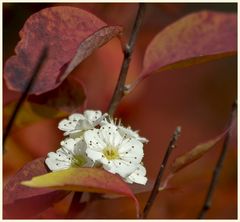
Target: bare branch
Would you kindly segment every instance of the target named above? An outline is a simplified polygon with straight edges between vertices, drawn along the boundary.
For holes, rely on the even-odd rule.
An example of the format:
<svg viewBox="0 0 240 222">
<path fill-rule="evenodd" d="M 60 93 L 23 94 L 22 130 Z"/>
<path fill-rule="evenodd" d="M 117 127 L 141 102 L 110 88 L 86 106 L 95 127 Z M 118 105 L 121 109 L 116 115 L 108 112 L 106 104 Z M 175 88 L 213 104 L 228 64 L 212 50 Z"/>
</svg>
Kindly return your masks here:
<svg viewBox="0 0 240 222">
<path fill-rule="evenodd" d="M 230 129 L 227 134 L 224 140 L 224 141 L 221 153 L 218 160 L 214 170 L 213 173 L 212 177 L 208 190 L 203 206 L 198 216 L 198 219 L 203 219 L 205 215 L 210 208 L 212 203 L 212 199 L 213 193 L 217 185 L 218 180 L 222 169 L 223 167 L 223 163 L 226 156 L 227 149 L 230 139 L 231 133 L 231 129 Z M 232 125 L 235 118 L 233 117 L 236 115 L 237 103 L 236 101 L 232 106 L 231 116 L 228 125 L 230 127 Z"/>
<path fill-rule="evenodd" d="M 33 70 L 32 76 L 27 84 L 25 89 L 17 103 L 15 108 L 5 129 L 3 136 L 3 153 L 4 151 L 4 145 L 9 134 L 11 130 L 18 113 L 22 105 L 31 89 L 34 85 L 36 78 L 37 77 L 39 72 L 47 57 L 48 50 L 47 47 L 44 47 L 41 52 L 37 63 L 34 69 Z"/>
<path fill-rule="evenodd" d="M 161 184 L 161 180 L 163 176 L 164 171 L 167 164 L 167 162 L 172 151 L 176 146 L 176 143 L 181 132 L 181 127 L 178 126 L 175 131 L 169 144 L 165 154 L 164 158 L 160 167 L 159 172 L 155 181 L 155 183 L 148 200 L 143 211 L 142 219 L 143 218 L 147 218 L 149 212 L 158 194 L 160 185 Z"/>
<path fill-rule="evenodd" d="M 108 113 L 112 116 L 116 110 L 117 106 L 124 95 L 125 87 L 126 76 L 127 76 L 129 66 L 131 59 L 131 57 L 136 40 L 138 34 L 143 20 L 143 16 L 145 11 L 145 3 L 141 3 L 140 2 L 139 7 L 135 21 L 131 34 L 128 44 L 125 47 L 124 52 L 124 56 L 122 66 L 120 72 L 118 81 L 108 109 Z"/>
</svg>

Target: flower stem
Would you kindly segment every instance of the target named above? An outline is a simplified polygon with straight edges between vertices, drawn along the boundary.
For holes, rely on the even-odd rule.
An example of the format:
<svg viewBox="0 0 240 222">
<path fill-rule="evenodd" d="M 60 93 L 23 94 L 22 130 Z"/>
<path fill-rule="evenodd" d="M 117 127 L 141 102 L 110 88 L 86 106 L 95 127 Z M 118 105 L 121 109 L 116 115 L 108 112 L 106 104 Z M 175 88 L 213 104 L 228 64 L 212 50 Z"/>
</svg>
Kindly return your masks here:
<svg viewBox="0 0 240 222">
<path fill-rule="evenodd" d="M 15 120 L 18 114 L 20 109 L 28 94 L 34 85 L 36 79 L 42 66 L 44 63 L 47 57 L 48 49 L 47 47 L 44 47 L 41 52 L 37 63 L 33 70 L 33 72 L 29 81 L 26 85 L 26 87 L 20 98 L 17 103 L 14 110 L 6 127 L 3 134 L 3 154 L 5 150 L 4 148 L 4 145 L 9 134 L 11 130 Z"/>
<path fill-rule="evenodd" d="M 124 95 L 126 78 L 127 76 L 129 66 L 131 59 L 131 57 L 136 40 L 138 34 L 143 20 L 143 16 L 145 11 L 145 3 L 140 3 L 135 21 L 130 37 L 128 44 L 125 47 L 124 52 L 124 56 L 123 61 L 118 80 L 115 90 L 110 103 L 109 105 L 108 112 L 112 117 L 120 101 Z"/>
<path fill-rule="evenodd" d="M 155 181 L 154 186 L 148 199 L 144 209 L 143 212 L 142 218 L 145 219 L 146 219 L 151 208 L 157 196 L 161 182 L 162 177 L 168 160 L 171 153 L 176 146 L 176 143 L 181 132 L 181 128 L 182 127 L 178 126 L 175 131 L 169 144 L 165 154 L 164 157 L 164 158 L 160 167 L 159 172 Z"/>
<path fill-rule="evenodd" d="M 200 212 L 199 211 L 198 219 L 203 219 L 205 215 L 210 208 L 212 203 L 212 199 L 213 193 L 217 185 L 218 180 L 220 175 L 220 173 L 223 167 L 223 163 L 226 156 L 227 149 L 230 139 L 231 133 L 231 129 L 230 129 L 227 134 L 224 140 L 223 147 L 216 165 L 214 170 L 213 173 L 212 177 L 208 190 L 203 206 Z M 231 116 L 228 125 L 230 126 L 232 125 L 235 118 L 233 117 L 236 115 L 237 103 L 236 101 L 232 106 Z"/>
</svg>

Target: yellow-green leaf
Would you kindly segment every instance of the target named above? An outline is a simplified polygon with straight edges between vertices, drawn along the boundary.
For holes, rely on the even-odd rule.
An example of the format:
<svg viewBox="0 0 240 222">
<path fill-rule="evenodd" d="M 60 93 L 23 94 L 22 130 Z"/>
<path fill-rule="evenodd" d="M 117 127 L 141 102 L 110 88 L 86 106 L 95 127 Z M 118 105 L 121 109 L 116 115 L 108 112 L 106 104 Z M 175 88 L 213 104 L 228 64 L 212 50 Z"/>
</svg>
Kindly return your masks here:
<svg viewBox="0 0 240 222">
<path fill-rule="evenodd" d="M 37 188 L 50 188 L 58 190 L 68 190 L 82 192 L 108 193 L 116 194 L 120 194 L 129 197 L 133 199 L 136 207 L 137 215 L 139 215 L 139 204 L 136 198 L 131 190 L 125 182 L 118 176 L 110 173 L 102 169 L 94 168 L 69 168 L 69 169 L 48 173 L 40 176 L 34 177 L 28 181 L 24 181 L 20 184 L 27 186 Z"/>
</svg>

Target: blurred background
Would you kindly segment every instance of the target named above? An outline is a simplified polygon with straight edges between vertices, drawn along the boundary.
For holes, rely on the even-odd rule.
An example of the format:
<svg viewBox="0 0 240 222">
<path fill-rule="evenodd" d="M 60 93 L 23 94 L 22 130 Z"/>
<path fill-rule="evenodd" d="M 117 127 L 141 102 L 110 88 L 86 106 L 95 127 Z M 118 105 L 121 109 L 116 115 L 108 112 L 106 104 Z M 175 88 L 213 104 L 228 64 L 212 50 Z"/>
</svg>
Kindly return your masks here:
<svg viewBox="0 0 240 222">
<path fill-rule="evenodd" d="M 169 163 L 177 157 L 197 145 L 215 137 L 221 133 L 226 125 L 230 116 L 231 106 L 237 97 L 237 63 L 236 56 L 227 58 L 173 71 L 167 71 L 152 75 L 139 84 L 137 88 L 123 99 L 116 114 L 126 125 L 130 125 L 135 130 L 139 129 L 141 135 L 149 139 L 150 143 L 145 146 L 144 161 L 150 183 L 156 178 L 165 150 L 176 127 L 180 125 L 183 129 L 177 147 L 170 158 Z M 149 215 L 149 219 L 195 219 L 202 206 L 209 184 L 213 170 L 220 153 L 222 142 L 220 142 L 206 155 L 177 174 L 170 182 L 171 189 L 160 192 Z M 52 118 L 39 116 L 32 110 L 26 107 L 18 119 L 6 145 L 6 152 L 3 158 L 3 184 L 26 163 L 57 149 L 63 134 L 57 129 L 57 125 L 62 116 L 57 114 Z M 3 64 L 14 52 L 14 48 L 20 39 L 18 34 L 27 18 L 34 13 L 44 8 L 59 5 L 71 5 L 91 12 L 110 25 L 121 25 L 124 29 L 124 38 L 128 39 L 136 13 L 138 5 L 130 3 L 125 4 L 115 3 L 102 4 L 90 3 L 59 4 L 21 3 L 3 3 Z M 71 75 L 80 79 L 85 85 L 88 95 L 87 108 L 106 111 L 117 80 L 123 57 L 118 39 L 114 39 L 96 51 L 76 68 Z M 143 57 L 146 47 L 156 34 L 169 24 L 190 13 L 203 10 L 208 10 L 237 13 L 237 3 L 184 3 L 178 4 L 157 3 L 148 4 L 143 24 L 137 40 L 129 70 L 127 82 L 131 83 L 141 72 Z M 235 127 L 219 182 L 214 194 L 212 206 L 205 218 L 210 219 L 237 219 L 237 146 L 236 127 Z M 99 200 L 89 204 L 85 210 L 78 215 L 79 218 L 107 218 L 112 219 L 123 218 L 134 218 L 134 205 L 126 198 L 111 200 Z M 19 93 L 8 90 L 3 81 L 4 127 L 8 120 L 12 105 L 19 97 Z M 63 218 L 71 198 L 69 197 L 40 215 L 38 219 L 57 218 Z M 137 196 L 143 208 L 149 195 L 149 191 L 138 195 Z M 30 114 L 34 120 L 32 123 L 25 120 Z"/>
</svg>

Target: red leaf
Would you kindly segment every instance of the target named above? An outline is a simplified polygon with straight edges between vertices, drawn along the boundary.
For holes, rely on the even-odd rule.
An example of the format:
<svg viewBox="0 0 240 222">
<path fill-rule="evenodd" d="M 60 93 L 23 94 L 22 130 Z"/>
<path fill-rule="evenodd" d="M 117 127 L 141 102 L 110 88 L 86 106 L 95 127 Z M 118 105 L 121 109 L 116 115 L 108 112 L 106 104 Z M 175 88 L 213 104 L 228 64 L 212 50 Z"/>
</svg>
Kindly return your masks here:
<svg viewBox="0 0 240 222">
<path fill-rule="evenodd" d="M 214 147 L 214 145 L 218 143 L 225 135 L 228 131 L 228 130 L 223 133 L 215 138 L 204 143 L 202 143 L 198 145 L 191 150 L 176 158 L 173 163 L 171 167 L 171 171 L 172 173 L 176 173 L 182 169 L 189 165 L 200 158 L 209 151 L 210 151 L 210 149 Z"/>
<path fill-rule="evenodd" d="M 42 175 L 48 172 L 48 171 L 44 163 L 44 158 L 38 158 L 27 164 L 21 169 L 18 172 L 15 176 L 10 179 L 4 188 L 3 193 L 3 216 L 5 219 L 22 218 L 30 218 L 34 217 L 38 214 L 50 207 L 57 201 L 65 197 L 69 193 L 64 191 L 54 191 L 46 188 L 36 189 L 27 187 L 20 184 L 21 181 L 30 179 L 34 176 Z"/>
<path fill-rule="evenodd" d="M 84 107 L 86 100 L 85 102 L 86 97 L 85 90 L 82 83 L 77 79 L 72 78 L 74 77 L 69 76 L 69 77 L 65 79 L 61 85 L 55 89 L 52 90 L 37 96 L 33 95 L 29 96 L 28 100 L 35 103 L 49 106 L 58 110 L 64 111 L 69 113 L 76 112 L 80 112 L 82 107 Z M 40 112 L 32 106 L 33 110 L 40 114 L 41 115 L 45 115 L 45 113 L 41 112 Z M 29 104 L 32 105 L 32 103 Z M 47 100 L 45 99 L 48 98 Z"/>
<path fill-rule="evenodd" d="M 187 166 L 194 162 L 210 151 L 218 142 L 224 138 L 227 133 L 231 133 L 233 127 L 236 123 L 236 115 L 235 110 L 230 124 L 225 130 L 225 131 L 216 137 L 210 140 L 200 144 L 194 147 L 194 148 L 180 156 L 176 158 L 172 164 L 171 168 L 170 170 L 173 175 Z"/>
<path fill-rule="evenodd" d="M 231 133 L 233 128 L 236 123 L 236 114 L 234 113 L 233 119 L 231 122 L 230 126 L 222 133 L 216 137 L 203 143 L 199 144 L 189 151 L 176 158 L 171 165 L 170 170 L 170 174 L 168 175 L 163 183 L 159 188 L 160 191 L 166 189 L 168 185 L 168 183 L 172 178 L 177 173 L 183 169 L 199 159 L 209 152 L 215 145 L 225 137 L 227 133 Z"/>
<path fill-rule="evenodd" d="M 58 190 L 64 190 L 69 191 L 67 190 L 82 192 L 107 193 L 118 194 L 129 197 L 133 199 L 136 207 L 137 217 L 140 213 L 139 210 L 139 203 L 135 196 L 131 190 L 125 182 L 118 176 L 114 174 L 108 172 L 102 169 L 94 168 L 69 168 L 69 169 L 53 172 L 40 176 L 34 177 L 28 181 L 24 181 L 21 183 L 29 187 L 42 188 L 52 188 Z"/>
<path fill-rule="evenodd" d="M 234 14 L 230 14 L 214 12 L 203 11 L 188 15 L 172 24 L 168 26 L 158 34 L 155 37 L 149 45 L 145 53 L 144 58 L 143 71 L 141 72 L 140 79 L 144 78 L 153 72 L 158 71 L 158 72 L 169 69 L 175 69 L 192 65 L 236 54 L 237 46 L 237 16 Z"/>
<path fill-rule="evenodd" d="M 48 57 L 41 70 L 35 85 L 31 91 L 32 94 L 38 95 L 53 89 L 57 87 L 79 63 L 93 52 L 93 50 L 108 42 L 112 38 L 120 34 L 122 30 L 119 26 L 108 26 L 98 18 L 87 12 L 78 8 L 63 6 L 59 6 L 57 7 L 47 8 L 40 11 L 29 17 L 24 26 L 20 32 L 21 41 L 18 44 L 15 49 L 16 54 L 8 59 L 5 65 L 4 76 L 8 87 L 13 90 L 19 91 L 23 91 L 26 83 L 30 78 L 33 68 L 37 62 L 36 60 L 39 55 L 41 50 L 44 46 L 48 46 Z"/>
</svg>

